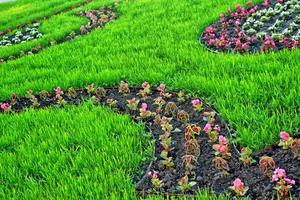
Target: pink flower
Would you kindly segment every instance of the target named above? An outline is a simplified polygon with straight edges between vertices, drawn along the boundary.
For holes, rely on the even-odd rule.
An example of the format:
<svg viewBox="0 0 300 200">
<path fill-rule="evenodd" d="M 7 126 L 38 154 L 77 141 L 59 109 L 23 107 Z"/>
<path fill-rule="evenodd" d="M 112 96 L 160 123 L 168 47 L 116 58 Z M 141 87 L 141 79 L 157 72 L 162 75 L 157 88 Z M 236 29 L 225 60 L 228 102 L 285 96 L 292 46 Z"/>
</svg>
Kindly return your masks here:
<svg viewBox="0 0 300 200">
<path fill-rule="evenodd" d="M 286 132 L 280 132 L 280 134 L 279 134 L 281 139 L 285 141 L 288 141 L 290 137 L 288 133 Z"/>
<path fill-rule="evenodd" d="M 284 178 L 284 179 L 288 185 L 295 185 L 295 180 L 290 179 L 288 178 Z"/>
<path fill-rule="evenodd" d="M 56 95 L 62 95 L 63 93 L 60 87 L 58 87 L 54 89 Z"/>
<path fill-rule="evenodd" d="M 93 17 L 93 13 L 92 12 L 88 12 L 86 15 L 87 18 L 92 18 Z"/>
<path fill-rule="evenodd" d="M 149 83 L 148 82 L 144 82 L 142 85 L 142 86 L 144 89 L 149 87 Z"/>
<path fill-rule="evenodd" d="M 212 129 L 212 127 L 210 123 L 207 123 L 203 129 L 203 130 L 205 133 L 209 133 Z"/>
<path fill-rule="evenodd" d="M 142 103 L 141 107 L 145 113 L 147 111 L 147 107 L 148 107 L 146 103 Z"/>
<path fill-rule="evenodd" d="M 219 151 L 221 153 L 225 153 L 226 151 L 226 146 L 222 144 L 221 146 L 220 144 Z"/>
<path fill-rule="evenodd" d="M 219 144 L 227 144 L 228 141 L 227 141 L 226 137 L 225 137 L 221 135 L 220 137 L 219 135 L 218 141 L 219 139 Z"/>
<path fill-rule="evenodd" d="M 11 107 L 9 103 L 5 103 L 1 104 L 0 108 L 1 106 L 1 108 L 4 112 L 8 112 L 9 111 Z"/>
<path fill-rule="evenodd" d="M 199 105 L 200 104 L 200 100 L 198 99 L 194 99 L 196 100 L 192 100 L 192 105 L 195 106 Z"/>
<path fill-rule="evenodd" d="M 276 168 L 272 176 L 272 181 L 275 182 L 279 180 L 280 179 L 286 178 L 286 174 L 285 170 L 280 168 Z"/>
<path fill-rule="evenodd" d="M 238 191 L 243 191 L 245 187 L 243 182 L 238 178 L 234 180 L 233 183 L 233 187 Z"/>
<path fill-rule="evenodd" d="M 216 132 L 220 132 L 220 127 L 217 125 L 212 129 Z"/>
<path fill-rule="evenodd" d="M 159 91 L 164 91 L 166 87 L 166 85 L 164 84 L 160 84 L 157 89 Z"/>
</svg>

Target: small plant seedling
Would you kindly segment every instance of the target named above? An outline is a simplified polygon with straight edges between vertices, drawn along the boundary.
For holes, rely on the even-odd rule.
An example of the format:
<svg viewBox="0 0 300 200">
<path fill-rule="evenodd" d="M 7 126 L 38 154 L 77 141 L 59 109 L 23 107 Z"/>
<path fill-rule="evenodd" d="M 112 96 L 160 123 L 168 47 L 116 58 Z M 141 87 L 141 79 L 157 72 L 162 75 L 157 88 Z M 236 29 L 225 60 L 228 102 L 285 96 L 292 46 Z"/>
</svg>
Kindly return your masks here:
<svg viewBox="0 0 300 200">
<path fill-rule="evenodd" d="M 191 190 L 191 188 L 197 184 L 198 183 L 191 181 L 193 182 L 189 182 L 189 179 L 187 175 L 186 175 L 181 178 L 180 179 L 178 183 L 179 186 L 179 190 L 183 192 L 184 193 Z"/>
</svg>

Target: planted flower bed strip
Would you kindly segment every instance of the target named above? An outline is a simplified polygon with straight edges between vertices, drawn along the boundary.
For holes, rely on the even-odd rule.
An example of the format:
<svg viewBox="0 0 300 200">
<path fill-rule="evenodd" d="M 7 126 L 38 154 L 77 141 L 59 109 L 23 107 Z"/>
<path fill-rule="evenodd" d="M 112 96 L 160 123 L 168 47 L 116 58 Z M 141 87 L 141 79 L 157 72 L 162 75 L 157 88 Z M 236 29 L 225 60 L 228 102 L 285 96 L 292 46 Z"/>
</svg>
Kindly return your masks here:
<svg viewBox="0 0 300 200">
<path fill-rule="evenodd" d="M 71 32 L 69 35 L 62 39 L 57 41 L 53 40 L 48 42 L 50 43 L 43 47 L 39 45 L 33 48 L 27 52 L 21 51 L 19 55 L 11 56 L 7 58 L 0 58 L 0 64 L 10 60 L 14 60 L 18 58 L 26 55 L 30 55 L 35 54 L 39 52 L 43 49 L 47 48 L 54 45 L 60 44 L 73 39 L 77 36 L 85 35 L 91 32 L 92 30 L 101 28 L 108 23 L 116 19 L 117 17 L 115 10 L 115 3 L 113 6 L 109 6 L 102 8 L 98 10 L 84 11 L 79 12 L 77 16 L 85 17 L 89 19 L 89 21 L 86 25 L 82 25 L 79 30 Z M 41 33 L 38 32 L 37 22 L 33 25 L 36 26 L 37 28 L 32 29 L 28 27 L 24 28 L 24 32 L 20 31 L 12 36 L 3 36 L 3 40 L 0 43 L 0 49 L 2 42 L 4 46 L 9 46 L 17 43 L 21 43 L 42 37 Z M 34 33 L 31 32 L 34 31 Z"/>
<path fill-rule="evenodd" d="M 228 10 L 227 14 L 222 14 L 219 21 L 206 28 L 200 38 L 200 42 L 206 46 L 210 50 L 216 52 L 248 53 L 278 51 L 284 49 L 293 49 L 300 46 L 300 34 L 299 30 L 300 26 L 300 0 L 264 0 L 262 4 L 255 5 L 250 2 L 246 4 L 245 9 L 239 5 L 236 6 L 235 11 Z"/>
<path fill-rule="evenodd" d="M 154 156 L 149 165 L 142 168 L 145 175 L 138 181 L 134 178 L 137 194 L 142 196 L 150 194 L 158 194 L 168 196 L 195 196 L 200 189 L 210 189 L 217 193 L 229 192 L 233 196 L 247 196 L 253 199 L 269 199 L 278 195 L 282 200 L 290 196 L 300 199 L 300 139 L 294 138 L 284 131 L 280 133 L 280 143 L 254 153 L 247 147 L 242 148 L 240 154 L 234 147 L 231 140 L 229 129 L 218 113 L 200 99 L 192 97 L 181 92 L 169 92 L 164 84 L 160 84 L 156 89 L 152 89 L 148 83 L 144 82 L 141 88 L 130 88 L 127 83 L 122 81 L 118 88 L 108 88 L 96 87 L 92 84 L 82 89 L 70 88 L 64 91 L 57 87 L 52 92 L 42 91 L 38 94 L 28 91 L 25 97 L 19 97 L 14 93 L 9 100 L 0 103 L 0 114 L 11 114 L 21 112 L 29 108 L 45 108 L 51 106 L 63 107 L 67 104 L 78 105 L 88 100 L 92 100 L 95 105 L 104 105 L 121 114 L 129 114 L 136 122 L 144 122 L 147 129 L 155 140 Z"/>
</svg>

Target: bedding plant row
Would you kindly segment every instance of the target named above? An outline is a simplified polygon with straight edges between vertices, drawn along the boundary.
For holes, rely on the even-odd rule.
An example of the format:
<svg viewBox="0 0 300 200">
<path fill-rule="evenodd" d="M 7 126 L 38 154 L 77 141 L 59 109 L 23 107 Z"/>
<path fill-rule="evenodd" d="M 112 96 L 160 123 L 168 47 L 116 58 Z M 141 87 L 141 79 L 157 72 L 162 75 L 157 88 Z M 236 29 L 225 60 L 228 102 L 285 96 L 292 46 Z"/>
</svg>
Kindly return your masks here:
<svg viewBox="0 0 300 200">
<path fill-rule="evenodd" d="M 264 52 L 277 51 L 285 48 L 290 49 L 296 48 L 300 46 L 299 42 L 300 38 L 299 25 L 300 27 L 300 1 L 296 0 L 264 0 L 262 4 L 256 5 L 250 2 L 247 3 L 245 9 L 239 5 L 236 6 L 235 11 L 229 9 L 227 13 L 220 16 L 220 20 L 207 28 L 206 28 L 201 37 L 201 41 L 210 49 L 214 51 L 232 52 L 239 53 L 247 53 Z"/>
<path fill-rule="evenodd" d="M 221 119 L 220 115 L 201 100 L 187 95 L 183 91 L 177 92 L 169 92 L 164 84 L 160 84 L 156 89 L 152 89 L 148 83 L 144 82 L 140 88 L 132 88 L 122 80 L 118 88 L 109 88 L 97 87 L 92 84 L 82 89 L 70 88 L 64 92 L 59 86 L 51 92 L 43 91 L 36 95 L 31 90 L 27 92 L 26 97 L 19 97 L 13 94 L 9 100 L 0 104 L 1 112 L 6 114 L 24 111 L 30 108 L 44 108 L 50 106 L 63 107 L 67 104 L 78 105 L 89 99 L 96 105 L 105 105 L 122 114 L 129 114 L 136 122 L 143 122 L 155 140 L 154 159 L 143 168 L 145 175 L 136 183 L 137 195 L 145 195 L 162 194 L 168 196 L 195 196 L 200 189 L 211 189 L 218 194 L 229 192 L 238 197 L 246 196 L 254 199 L 273 198 L 286 199 L 290 197 L 299 198 L 299 185 L 300 181 L 298 168 L 300 167 L 300 139 L 294 138 L 285 132 L 280 132 L 280 143 L 254 153 L 247 147 L 242 148 L 240 153 L 231 141 L 231 134 L 225 122 Z"/>
<path fill-rule="evenodd" d="M 85 17 L 88 19 L 88 23 L 85 25 L 81 25 L 77 31 L 73 31 L 63 38 L 57 40 L 53 40 L 48 41 L 46 45 L 41 46 L 40 44 L 26 52 L 26 51 L 21 50 L 18 55 L 12 55 L 8 57 L 0 58 L 0 64 L 6 61 L 10 60 L 14 60 L 18 58 L 18 57 L 22 57 L 26 55 L 30 55 L 35 54 L 46 48 L 50 46 L 56 45 L 74 39 L 76 36 L 83 35 L 90 33 L 94 29 L 102 28 L 105 24 L 114 20 L 118 17 L 115 12 L 115 4 L 112 6 L 107 6 L 100 9 L 99 10 L 81 11 L 77 15 L 81 17 Z M 2 36 L 2 42 L 0 39 L 0 48 L 6 46 L 10 46 L 13 44 L 23 43 L 27 42 L 31 40 L 37 39 L 42 37 L 42 34 L 38 31 L 39 25 L 38 20 L 36 20 L 32 27 L 30 26 L 24 27 L 20 25 L 21 31 L 17 31 L 12 35 L 6 35 Z M 68 11 L 73 8 L 71 8 L 66 11 Z"/>
</svg>

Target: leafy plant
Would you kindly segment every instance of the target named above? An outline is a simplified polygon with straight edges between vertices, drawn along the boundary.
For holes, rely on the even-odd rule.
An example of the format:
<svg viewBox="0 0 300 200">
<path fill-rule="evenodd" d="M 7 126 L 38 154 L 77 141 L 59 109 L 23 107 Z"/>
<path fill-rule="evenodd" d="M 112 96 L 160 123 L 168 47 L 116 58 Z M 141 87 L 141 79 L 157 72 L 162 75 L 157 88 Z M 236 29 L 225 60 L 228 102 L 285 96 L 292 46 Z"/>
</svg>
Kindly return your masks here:
<svg viewBox="0 0 300 200">
<path fill-rule="evenodd" d="M 259 163 L 259 167 L 262 173 L 263 173 L 267 176 L 271 177 L 272 171 L 274 168 L 275 170 L 275 162 L 272 157 L 267 156 L 263 156 L 262 158 L 261 156 Z"/>
<path fill-rule="evenodd" d="M 244 165 L 248 167 L 252 164 L 256 162 L 251 156 L 252 152 L 252 150 L 250 148 L 246 147 L 245 147 L 241 149 L 241 154 L 240 159 L 244 164 Z"/>
<path fill-rule="evenodd" d="M 242 179 L 237 178 L 233 181 L 233 185 L 229 187 L 230 189 L 234 191 L 236 195 L 242 197 L 240 196 L 245 196 L 246 192 L 250 189 L 249 188 L 245 186 L 245 184 L 240 180 Z"/>
<path fill-rule="evenodd" d="M 289 136 L 290 135 L 286 132 L 279 132 L 281 133 L 279 135 L 281 139 L 278 145 L 279 146 L 283 148 L 284 149 L 288 149 L 289 147 L 293 142 L 293 138 Z"/>
<path fill-rule="evenodd" d="M 189 115 L 186 111 L 182 110 L 180 110 L 179 112 L 178 110 L 177 117 L 177 118 L 181 123 L 186 124 L 189 120 Z"/>
<path fill-rule="evenodd" d="M 130 90 L 128 85 L 129 84 L 123 81 L 121 81 L 119 85 L 119 90 L 118 88 L 120 94 L 121 93 L 123 95 L 127 94 L 131 91 Z"/>
<path fill-rule="evenodd" d="M 142 103 L 141 107 L 139 111 L 140 111 L 140 116 L 142 119 L 146 119 L 150 117 L 152 115 L 151 111 L 148 110 L 148 105 L 146 103 Z"/>
<path fill-rule="evenodd" d="M 224 174 L 228 174 L 229 168 L 229 166 L 228 161 L 221 157 L 220 156 L 216 156 L 212 161 L 213 165 L 215 168 L 224 172 Z"/>
<path fill-rule="evenodd" d="M 16 94 L 12 94 L 10 97 L 10 104 L 12 105 L 16 105 L 19 100 L 18 96 Z"/>
<path fill-rule="evenodd" d="M 168 157 L 168 152 L 167 150 L 163 150 L 160 155 L 163 160 L 160 161 L 161 165 L 165 166 L 166 168 L 166 169 L 170 170 L 173 169 L 174 165 L 173 159 L 172 157 Z"/>
<path fill-rule="evenodd" d="M 168 116 L 176 116 L 176 111 L 177 113 L 178 109 L 177 105 L 173 102 L 168 102 L 165 107 L 165 115 Z"/>
<path fill-rule="evenodd" d="M 140 101 L 141 100 L 139 100 L 135 98 L 130 99 L 132 100 L 127 100 L 128 103 L 127 106 L 130 110 L 135 110 L 133 111 L 137 110 L 137 107 Z"/>
<path fill-rule="evenodd" d="M 218 139 L 219 143 L 213 145 L 213 149 L 215 150 L 215 154 L 216 156 L 220 156 L 225 159 L 229 159 L 231 156 L 230 150 L 227 139 L 225 139 L 227 138 L 221 135 Z"/>
<path fill-rule="evenodd" d="M 87 86 L 86 89 L 87 93 L 90 94 L 94 94 L 95 90 L 94 84 L 91 84 Z"/>
<path fill-rule="evenodd" d="M 162 181 L 163 180 L 160 180 L 158 176 L 158 172 L 156 171 L 151 171 L 153 172 L 149 172 L 148 174 L 151 179 L 151 182 L 155 190 L 160 190 L 163 186 L 164 185 Z"/>
<path fill-rule="evenodd" d="M 192 105 L 194 109 L 194 111 L 198 112 L 202 110 L 203 108 L 202 109 L 203 104 L 199 99 L 195 99 L 193 100 L 192 101 Z"/>
<path fill-rule="evenodd" d="M 194 168 L 194 167 L 197 162 L 196 157 L 193 155 L 185 155 L 182 157 L 184 168 L 185 166 L 186 175 L 190 174 Z"/>
<path fill-rule="evenodd" d="M 44 90 L 39 93 L 41 99 L 45 100 L 49 97 L 49 93 L 46 91 Z"/>
<path fill-rule="evenodd" d="M 71 87 L 70 89 L 69 87 L 67 94 L 69 97 L 74 99 L 77 95 L 77 93 L 75 89 Z"/>
<path fill-rule="evenodd" d="M 146 98 L 151 92 L 150 86 L 148 82 L 144 82 L 142 85 L 142 87 L 143 89 L 139 91 L 139 93 L 138 94 L 142 96 L 144 98 Z"/>
<path fill-rule="evenodd" d="M 156 112 L 157 113 L 161 113 L 161 111 L 164 104 L 165 106 L 166 101 L 165 103 L 165 100 L 160 96 L 154 99 L 154 105 L 157 105 Z"/>
<path fill-rule="evenodd" d="M 178 183 L 179 186 L 179 190 L 183 192 L 188 192 L 186 191 L 192 190 L 190 189 L 198 183 L 191 181 L 193 182 L 189 182 L 188 176 L 186 175 L 181 178 L 180 179 Z"/>
<path fill-rule="evenodd" d="M 181 103 L 185 102 L 185 95 L 183 91 L 181 91 L 177 93 L 177 99 L 179 103 Z"/>
<path fill-rule="evenodd" d="M 106 95 L 106 90 L 102 87 L 98 87 L 95 92 L 95 94 L 96 96 L 102 98 L 100 97 L 105 97 Z"/>
<path fill-rule="evenodd" d="M 116 106 L 118 102 L 118 101 L 112 98 L 108 98 L 106 102 L 110 108 L 112 108 L 116 107 Z"/>
</svg>

